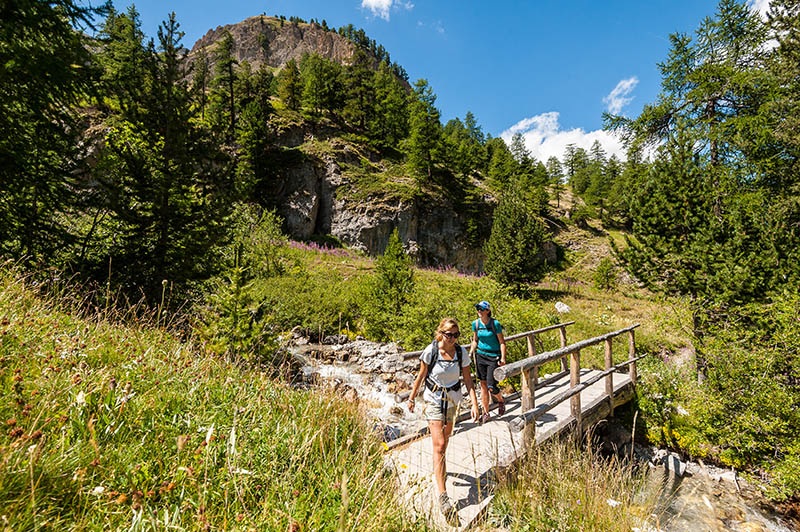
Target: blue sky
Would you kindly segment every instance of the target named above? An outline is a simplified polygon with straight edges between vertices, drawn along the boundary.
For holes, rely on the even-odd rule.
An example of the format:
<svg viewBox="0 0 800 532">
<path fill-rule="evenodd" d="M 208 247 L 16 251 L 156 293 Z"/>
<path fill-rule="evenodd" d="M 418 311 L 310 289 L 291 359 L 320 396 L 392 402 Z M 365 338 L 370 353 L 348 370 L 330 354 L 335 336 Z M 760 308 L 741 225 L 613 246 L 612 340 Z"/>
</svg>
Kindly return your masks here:
<svg viewBox="0 0 800 532">
<path fill-rule="evenodd" d="M 609 133 L 602 131 L 602 112 L 609 110 L 633 117 L 659 94 L 660 80 L 657 63 L 667 58 L 670 32 L 693 32 L 705 17 L 714 15 L 718 0 L 500 0 L 495 2 L 460 0 L 287 0 L 256 2 L 241 0 L 140 0 L 136 2 L 146 34 L 154 36 L 159 23 L 171 11 L 175 11 L 185 33 L 185 45 L 189 47 L 209 29 L 263 13 L 326 20 L 329 26 L 337 27 L 353 23 L 386 48 L 393 58 L 407 70 L 411 81 L 425 77 L 437 95 L 443 123 L 471 110 L 486 133 L 508 139 L 516 130 L 524 134 L 528 148 L 542 161 L 551 155 L 561 155 L 566 144 L 573 142 L 586 148 L 599 139 L 608 152 L 622 154 L 621 146 Z M 748 0 L 754 9 L 764 11 L 766 0 Z M 116 3 L 117 9 L 124 9 L 130 3 Z"/>
</svg>

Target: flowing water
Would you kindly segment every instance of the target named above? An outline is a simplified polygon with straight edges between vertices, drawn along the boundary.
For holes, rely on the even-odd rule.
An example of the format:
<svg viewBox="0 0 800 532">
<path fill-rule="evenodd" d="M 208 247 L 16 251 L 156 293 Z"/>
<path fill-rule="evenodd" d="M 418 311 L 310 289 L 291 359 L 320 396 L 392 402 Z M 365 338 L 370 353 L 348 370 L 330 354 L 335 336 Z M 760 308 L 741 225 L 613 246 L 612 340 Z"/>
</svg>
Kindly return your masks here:
<svg viewBox="0 0 800 532">
<path fill-rule="evenodd" d="M 652 516 L 653 530 L 668 532 L 681 532 L 685 531 L 700 532 L 790 532 L 795 529 L 789 524 L 784 522 L 761 498 L 756 491 L 746 486 L 739 492 L 733 482 L 712 480 L 713 473 L 709 476 L 697 467 L 694 475 L 679 477 L 661 468 L 652 471 L 650 476 L 651 488 L 660 489 L 662 494 L 658 502 L 656 514 Z"/>
</svg>

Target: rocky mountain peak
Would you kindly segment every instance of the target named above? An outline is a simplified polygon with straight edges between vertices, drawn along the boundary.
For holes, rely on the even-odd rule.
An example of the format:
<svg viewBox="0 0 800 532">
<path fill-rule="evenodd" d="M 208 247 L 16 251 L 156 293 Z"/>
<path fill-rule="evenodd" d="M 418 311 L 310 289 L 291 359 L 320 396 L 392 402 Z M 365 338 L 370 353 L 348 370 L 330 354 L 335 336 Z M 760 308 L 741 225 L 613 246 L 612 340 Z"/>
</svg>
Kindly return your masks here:
<svg viewBox="0 0 800 532">
<path fill-rule="evenodd" d="M 236 24 L 221 26 L 210 30 L 194 44 L 190 53 L 190 58 L 196 55 L 201 49 L 206 48 L 213 63 L 212 52 L 215 44 L 228 32 L 233 36 L 235 48 L 234 55 L 239 62 L 248 61 L 254 70 L 263 65 L 277 69 L 282 68 L 289 60 L 294 59 L 298 62 L 305 53 L 314 53 L 342 64 L 349 64 L 355 51 L 355 44 L 331 29 L 327 29 L 316 23 L 298 23 L 281 20 L 277 18 L 261 15 L 248 18 Z"/>
</svg>

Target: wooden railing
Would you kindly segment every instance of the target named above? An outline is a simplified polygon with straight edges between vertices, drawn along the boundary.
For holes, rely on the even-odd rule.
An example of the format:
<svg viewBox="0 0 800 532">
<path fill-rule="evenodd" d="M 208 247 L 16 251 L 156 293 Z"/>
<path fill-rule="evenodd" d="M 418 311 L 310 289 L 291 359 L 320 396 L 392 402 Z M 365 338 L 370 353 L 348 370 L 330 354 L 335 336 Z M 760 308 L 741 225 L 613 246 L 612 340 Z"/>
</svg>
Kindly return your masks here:
<svg viewBox="0 0 800 532">
<path fill-rule="evenodd" d="M 535 421 L 543 415 L 565 400 L 570 399 L 571 415 L 575 419 L 578 433 L 582 432 L 580 392 L 605 377 L 605 392 L 613 414 L 614 403 L 613 372 L 630 365 L 629 375 L 633 384 L 637 381 L 636 362 L 644 356 L 636 356 L 634 330 L 641 324 L 636 324 L 632 326 L 566 346 L 564 341 L 559 349 L 539 354 L 535 354 L 535 348 L 529 338 L 529 357 L 497 368 L 493 374 L 498 382 L 522 373 L 521 403 L 523 413 L 512 420 L 510 424 L 512 432 L 518 432 L 532 424 L 533 429 L 529 436 L 535 437 Z M 542 365 L 560 359 L 562 363 L 562 370 L 555 378 L 564 377 L 566 369 L 565 359 L 570 356 L 570 389 L 536 408 L 534 396 L 537 386 L 542 386 L 556 379 L 552 377 L 538 383 L 538 371 Z M 582 383 L 580 379 L 580 350 L 601 343 L 605 343 L 605 370 Z M 612 355 L 612 339 L 627 332 L 629 343 L 628 349 L 629 359 L 619 364 L 613 366 Z"/>
</svg>

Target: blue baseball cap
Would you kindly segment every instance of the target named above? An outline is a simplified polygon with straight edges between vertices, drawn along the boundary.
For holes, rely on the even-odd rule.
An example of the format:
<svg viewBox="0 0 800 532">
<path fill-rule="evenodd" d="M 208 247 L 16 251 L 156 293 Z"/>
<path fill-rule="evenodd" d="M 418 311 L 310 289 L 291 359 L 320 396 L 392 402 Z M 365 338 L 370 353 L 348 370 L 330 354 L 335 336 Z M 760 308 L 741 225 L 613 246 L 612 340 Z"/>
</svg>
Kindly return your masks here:
<svg viewBox="0 0 800 532">
<path fill-rule="evenodd" d="M 490 305 L 487 301 L 480 301 L 479 303 L 475 304 L 475 308 L 478 310 L 491 310 L 491 306 Z"/>
</svg>

